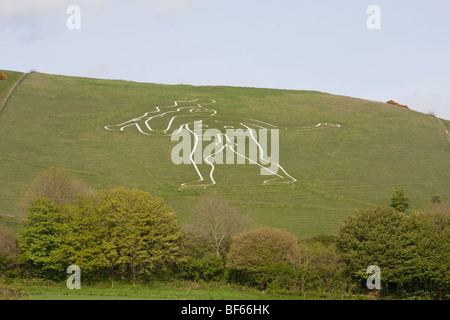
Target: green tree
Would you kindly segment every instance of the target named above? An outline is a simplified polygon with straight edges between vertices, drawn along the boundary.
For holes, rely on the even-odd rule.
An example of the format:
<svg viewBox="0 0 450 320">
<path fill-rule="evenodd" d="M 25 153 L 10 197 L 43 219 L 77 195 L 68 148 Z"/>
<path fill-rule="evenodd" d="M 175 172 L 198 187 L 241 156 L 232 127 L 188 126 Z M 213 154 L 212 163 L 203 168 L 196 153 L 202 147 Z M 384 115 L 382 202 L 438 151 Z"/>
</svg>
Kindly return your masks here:
<svg viewBox="0 0 450 320">
<path fill-rule="evenodd" d="M 75 206 L 64 206 L 63 209 L 66 215 L 65 224 L 65 232 L 62 236 L 61 245 L 50 253 L 52 260 L 59 263 L 55 263 L 59 271 L 63 270 L 70 265 L 77 265 L 81 267 L 83 274 L 83 279 L 94 280 L 101 278 L 108 274 L 107 269 L 107 261 L 104 255 L 102 248 L 103 239 L 106 233 L 102 228 L 100 219 L 102 218 L 97 213 L 92 203 L 86 199 L 80 199 L 79 204 Z"/>
<path fill-rule="evenodd" d="M 298 265 L 298 278 L 297 282 L 300 290 L 303 292 L 311 292 L 331 294 L 332 293 L 343 295 L 350 292 L 354 286 L 354 281 L 349 275 L 346 269 L 346 265 L 336 247 L 337 236 L 319 236 L 314 238 L 302 241 L 299 245 L 300 251 Z"/>
<path fill-rule="evenodd" d="M 412 289 L 417 290 L 425 290 L 433 297 L 441 299 L 446 295 L 447 300 L 450 296 L 450 215 L 437 211 L 423 211 L 412 214 L 410 219 L 413 226 L 416 231 L 415 236 L 415 243 L 418 249 L 419 254 L 414 257 L 413 264 L 415 267 L 415 283 Z"/>
<path fill-rule="evenodd" d="M 53 259 L 52 253 L 61 246 L 64 240 L 64 236 L 70 228 L 70 225 L 66 223 L 66 216 L 61 208 L 53 204 L 50 200 L 42 198 L 34 201 L 29 208 L 27 216 L 23 223 L 18 235 L 18 260 L 20 264 L 25 265 L 32 276 L 50 278 L 55 278 L 55 269 L 65 270 L 62 265 Z"/>
<path fill-rule="evenodd" d="M 20 234 L 19 247 L 21 261 L 36 275 L 48 278 L 55 278 L 65 276 L 65 269 L 72 264 L 79 265 L 83 272 L 83 278 L 93 278 L 108 271 L 112 279 L 118 275 L 136 282 L 140 277 L 149 276 L 154 272 L 167 271 L 182 259 L 182 232 L 174 212 L 164 205 L 162 199 L 153 197 L 147 192 L 122 188 L 110 190 L 101 190 L 90 198 L 79 198 L 76 205 L 57 206 L 47 199 L 36 200 L 29 208 L 28 215 Z"/>
<path fill-rule="evenodd" d="M 439 194 L 433 194 L 432 197 L 432 203 L 436 205 L 436 204 L 440 204 L 441 202 L 441 195 Z"/>
<path fill-rule="evenodd" d="M 180 274 L 183 278 L 188 279 L 192 281 L 197 281 L 201 280 L 208 281 L 219 281 L 223 278 L 224 274 L 224 263 L 223 258 L 212 253 L 208 253 L 200 258 L 196 258 L 192 256 L 186 256 L 185 262 L 180 265 Z"/>
<path fill-rule="evenodd" d="M 281 264 L 295 264 L 298 259 L 298 241 L 296 237 L 286 231 L 268 227 L 262 227 L 255 230 L 248 231 L 240 234 L 234 237 L 228 254 L 226 258 L 226 267 L 237 272 L 238 277 L 240 277 L 244 280 L 264 287 L 270 279 L 268 277 L 270 274 L 269 270 L 274 270 L 273 266 L 277 264 L 279 269 Z"/>
<path fill-rule="evenodd" d="M 381 273 L 382 284 L 389 289 L 400 289 L 404 283 L 408 283 L 413 279 L 415 272 L 414 267 L 411 262 L 417 254 L 417 248 L 414 244 L 414 231 L 405 214 L 390 208 L 379 207 L 372 210 L 363 210 L 357 211 L 356 215 L 348 218 L 339 231 L 338 236 L 338 247 L 347 266 L 349 271 L 355 278 L 364 282 L 369 277 L 366 273 L 367 268 L 372 265 L 376 265 L 380 267 Z"/>
<path fill-rule="evenodd" d="M 373 210 L 361 210 L 354 216 L 347 219 L 338 234 L 338 247 L 350 273 L 364 285 L 368 276 L 365 272 L 367 267 L 371 265 L 376 265 L 380 267 L 383 292 L 388 293 L 395 291 L 396 294 L 432 297 L 433 298 L 450 298 L 450 240 L 450 216 L 444 206 L 434 206 L 433 210 L 421 212 L 413 212 L 409 215 L 387 208 L 380 207 Z M 383 291 L 385 287 L 388 291 Z"/>
<path fill-rule="evenodd" d="M 114 273 L 118 271 L 123 275 L 129 274 L 134 281 L 139 276 L 149 276 L 155 271 L 163 271 L 168 270 L 182 259 L 182 246 L 183 234 L 174 212 L 165 205 L 162 199 L 152 196 L 148 193 L 137 189 L 133 190 L 122 188 L 100 191 L 94 198 L 94 207 L 100 217 L 101 227 L 104 232 L 101 247 L 110 270 Z"/>
<path fill-rule="evenodd" d="M 409 207 L 409 199 L 404 190 L 402 186 L 398 185 L 395 189 L 392 195 L 391 200 L 391 207 L 398 211 L 403 212 Z"/>
</svg>

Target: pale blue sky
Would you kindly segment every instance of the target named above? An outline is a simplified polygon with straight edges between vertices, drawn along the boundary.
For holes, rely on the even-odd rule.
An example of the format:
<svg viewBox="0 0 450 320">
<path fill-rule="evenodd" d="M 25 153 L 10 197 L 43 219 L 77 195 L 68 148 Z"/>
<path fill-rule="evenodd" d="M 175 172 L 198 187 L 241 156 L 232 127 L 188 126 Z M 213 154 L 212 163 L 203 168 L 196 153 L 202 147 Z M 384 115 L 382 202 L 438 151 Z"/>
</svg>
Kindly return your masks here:
<svg viewBox="0 0 450 320">
<path fill-rule="evenodd" d="M 385 102 L 392 99 L 425 113 L 432 111 L 442 118 L 450 119 L 450 2 L 446 0 L 419 1 L 415 0 L 319 0 L 315 1 L 215 0 L 0 0 L 0 68 L 21 71 L 35 70 L 46 73 L 171 84 L 224 85 L 309 90 L 314 90 Z M 77 4 L 81 10 L 81 30 L 68 30 L 66 7 Z M 368 30 L 366 22 L 370 15 L 366 12 L 369 5 L 378 5 L 381 10 L 381 30 Z"/>
</svg>

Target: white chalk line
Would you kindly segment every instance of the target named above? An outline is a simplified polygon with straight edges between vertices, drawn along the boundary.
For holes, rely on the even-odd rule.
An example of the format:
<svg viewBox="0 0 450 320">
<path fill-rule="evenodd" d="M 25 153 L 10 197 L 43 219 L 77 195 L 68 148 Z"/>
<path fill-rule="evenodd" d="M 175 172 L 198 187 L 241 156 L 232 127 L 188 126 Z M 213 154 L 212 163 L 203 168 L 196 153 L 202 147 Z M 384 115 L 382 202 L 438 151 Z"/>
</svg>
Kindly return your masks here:
<svg viewBox="0 0 450 320">
<path fill-rule="evenodd" d="M 286 130 L 292 129 L 290 130 L 295 130 L 299 131 L 304 129 L 308 130 L 309 129 L 316 129 L 322 126 L 329 126 L 334 127 L 341 128 L 341 126 L 340 124 L 328 123 L 318 123 L 318 124 L 314 126 L 310 126 L 296 127 L 290 128 L 286 127 Z"/>
<path fill-rule="evenodd" d="M 263 153 L 264 155 L 263 149 L 259 143 L 256 139 L 253 134 L 253 130 L 252 130 L 247 126 L 245 124 L 241 123 L 241 125 L 245 126 L 249 131 L 252 139 L 257 145 L 260 150 L 260 158 L 263 158 Z M 292 182 L 298 181 L 297 180 L 288 174 L 283 167 L 278 164 L 280 163 L 272 162 L 267 159 L 263 159 L 266 161 L 270 163 L 272 163 L 279 167 L 288 177 L 292 179 Z M 274 179 L 271 179 L 264 181 L 264 183 L 265 184 L 269 181 Z M 274 172 L 264 167 L 268 171 L 273 173 Z"/>
<path fill-rule="evenodd" d="M 136 126 L 138 130 L 142 133 L 146 135 L 150 135 L 142 130 L 140 126 L 135 122 L 141 120 L 147 116 L 152 113 L 156 113 L 161 111 L 159 107 L 155 107 L 155 111 L 146 112 L 145 114 L 140 117 L 129 120 L 120 124 L 114 125 L 105 126 L 104 129 L 111 131 L 110 127 L 119 127 L 120 131 L 122 131 L 127 127 L 132 126 Z M 190 113 L 196 112 L 197 109 L 192 107 L 180 107 L 175 110 L 167 111 L 161 114 L 156 115 L 148 118 L 144 122 L 148 130 L 152 132 L 156 132 L 149 124 L 150 120 L 157 118 L 162 117 L 170 113 L 179 112 L 183 109 L 189 109 Z M 164 131 L 165 134 L 170 128 L 174 119 L 181 116 L 175 116 L 170 119 L 168 126 Z M 218 112 L 213 109 L 208 108 L 200 110 L 213 113 L 209 116 L 213 116 Z M 174 106 L 168 106 L 169 108 L 178 106 L 178 102 L 174 101 Z M 191 102 L 198 101 L 198 99 L 192 100 L 187 102 Z M 199 104 L 196 105 L 200 108 L 203 107 Z M 216 101 L 212 99 L 212 103 L 215 103 Z M 181 102 L 185 102 L 187 101 L 179 101 Z"/>
<path fill-rule="evenodd" d="M 265 124 L 272 127 L 276 128 L 277 126 L 270 124 L 269 123 L 258 120 L 252 119 L 248 119 L 254 121 L 264 124 Z"/>
<path fill-rule="evenodd" d="M 247 160 L 251 163 L 257 165 L 261 168 L 282 179 L 284 179 L 283 176 L 273 171 L 250 158 L 243 154 L 237 151 L 234 147 L 238 145 L 226 134 L 221 133 L 216 135 L 219 141 L 214 144 L 217 145 L 222 145 L 222 147 L 217 151 L 204 158 L 204 160 L 207 164 L 211 166 L 210 173 L 211 184 L 206 184 L 201 186 L 214 185 L 216 184 L 213 174 L 215 169 L 215 166 L 209 159 L 215 155 L 223 151 L 227 147 L 236 154 L 241 157 Z M 260 151 L 259 158 L 267 162 L 268 163 L 273 164 L 282 170 L 292 181 L 288 181 L 283 183 L 291 183 L 297 181 L 297 180 L 287 173 L 283 167 L 277 163 L 268 159 L 264 158 L 264 152 L 262 147 L 256 139 L 253 134 L 253 130 L 249 127 L 242 123 L 239 123 L 249 130 L 251 138 L 257 146 Z M 199 136 L 187 126 L 189 125 L 187 123 L 185 127 L 188 131 L 194 135 L 195 139 L 194 146 L 189 158 L 197 173 L 200 179 L 190 183 L 196 183 L 204 181 L 204 179 L 197 166 L 193 158 L 193 156 L 198 146 Z M 227 143 L 223 145 L 224 139 L 222 139 L 222 135 L 225 136 L 226 141 L 230 142 L 231 146 Z M 263 184 L 266 184 L 270 181 L 278 179 L 276 178 L 264 180 Z M 184 183 L 180 186 L 185 187 L 187 183 Z M 182 129 L 182 125 L 178 130 L 178 132 Z M 249 134 L 244 134 L 247 136 Z"/>
<path fill-rule="evenodd" d="M 227 134 L 217 134 L 218 141 L 214 144 L 221 144 L 226 140 L 227 142 L 217 151 L 203 159 L 211 167 L 209 176 L 211 183 L 209 184 L 197 185 L 200 186 L 216 185 L 214 177 L 215 165 L 209 159 L 213 156 L 223 151 L 223 149 L 228 148 L 239 156 L 260 167 L 278 177 L 266 180 L 262 183 L 265 184 L 279 178 L 284 179 L 284 177 L 255 161 L 240 153 L 233 148 L 239 145 L 231 141 Z M 183 183 L 180 187 L 187 187 L 187 184 L 203 182 L 204 179 L 194 160 L 194 155 L 199 143 L 199 136 L 189 128 L 189 124 L 193 124 L 193 122 L 189 122 L 181 125 L 173 134 L 177 134 L 184 128 L 188 130 L 194 137 L 194 146 L 189 158 L 197 173 L 199 180 L 192 182 Z M 137 122 L 148 116 L 150 114 L 162 111 L 159 107 L 155 107 L 155 111 L 146 112 L 143 116 L 129 120 L 120 124 L 105 126 L 105 129 L 111 131 L 110 127 L 118 127 L 123 132 L 125 128 L 132 126 L 136 126 L 139 132 L 145 135 L 152 135 L 143 131 Z M 292 180 L 281 183 L 292 183 L 298 181 L 287 173 L 285 169 L 280 164 L 264 158 L 264 152 L 262 147 L 253 135 L 253 129 L 241 122 L 240 125 L 244 126 L 250 133 L 250 137 L 257 146 L 260 152 L 259 159 L 263 160 L 269 164 L 272 164 L 281 169 L 284 174 Z M 156 132 L 149 124 L 150 120 L 157 118 L 161 118 L 165 115 L 170 113 L 179 112 L 184 109 L 189 109 L 189 113 L 197 112 L 198 109 L 191 107 L 182 107 L 169 111 L 147 118 L 144 122 L 149 131 Z M 314 129 L 323 125 L 326 126 L 342 127 L 338 124 L 320 123 L 314 126 L 297 127 L 293 128 L 294 130 L 305 129 Z M 173 116 L 170 120 L 165 130 L 163 131 L 165 135 L 170 130 L 175 119 L 184 116 Z M 275 125 L 255 119 L 248 119 L 273 128 L 278 128 Z M 200 110 L 213 113 L 209 116 L 214 116 L 218 111 L 214 109 L 209 108 Z M 197 99 L 187 101 L 179 101 L 181 103 L 191 103 L 199 100 Z M 252 125 L 262 129 L 269 130 L 268 128 L 257 124 Z M 175 100 L 173 106 L 168 106 L 169 108 L 178 106 L 178 101 Z M 197 104 L 197 107 L 202 108 L 201 104 Z M 228 141 L 233 144 L 230 147 Z M 216 103 L 215 99 L 210 102 Z M 222 140 L 222 135 L 226 137 Z M 249 136 L 245 132 L 244 135 Z M 227 126 L 232 128 L 234 126 Z"/>
<path fill-rule="evenodd" d="M 211 166 L 210 175 L 209 175 L 212 183 L 203 185 L 201 186 L 214 185 L 216 184 L 213 174 L 215 169 L 215 165 L 208 159 L 223 151 L 227 147 L 239 156 L 260 167 L 277 176 L 282 179 L 285 178 L 277 173 L 265 167 L 259 163 L 240 153 L 234 149 L 234 146 L 237 146 L 237 144 L 232 142 L 232 141 L 227 134 L 222 134 L 217 134 L 219 142 L 214 143 L 217 144 L 222 144 L 221 135 L 224 135 L 228 142 L 232 143 L 232 145 L 224 145 L 217 151 L 204 158 L 205 162 Z M 199 171 L 197 165 L 194 160 L 193 156 L 198 145 L 198 135 L 188 128 L 188 129 L 195 137 L 195 141 L 193 150 L 190 155 L 190 160 L 192 164 L 195 168 L 200 179 L 192 183 L 201 182 L 205 180 Z M 264 159 L 261 155 L 260 158 L 270 163 L 273 163 L 277 166 L 283 170 L 283 172 L 293 180 L 294 183 L 296 180 L 286 173 L 286 171 L 278 164 L 272 161 Z M 252 138 L 258 146 L 261 151 L 262 156 L 262 148 L 252 135 Z M 264 181 L 264 185 L 269 181 L 273 180 L 278 178 L 275 178 Z M 181 187 L 185 187 L 187 183 L 183 183 Z"/>
</svg>

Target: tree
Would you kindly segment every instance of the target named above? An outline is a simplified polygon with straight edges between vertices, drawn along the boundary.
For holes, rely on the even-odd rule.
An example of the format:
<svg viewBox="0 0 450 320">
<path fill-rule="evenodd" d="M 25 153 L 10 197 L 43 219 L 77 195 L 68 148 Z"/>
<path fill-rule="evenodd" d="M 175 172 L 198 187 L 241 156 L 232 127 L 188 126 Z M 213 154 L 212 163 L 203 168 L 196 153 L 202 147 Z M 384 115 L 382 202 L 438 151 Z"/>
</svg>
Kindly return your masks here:
<svg viewBox="0 0 450 320">
<path fill-rule="evenodd" d="M 248 231 L 240 234 L 234 237 L 228 254 L 226 258 L 226 267 L 232 270 L 238 271 L 245 281 L 253 282 L 264 287 L 269 280 L 266 271 L 273 270 L 274 265 L 278 265 L 277 268 L 282 268 L 282 264 L 295 264 L 298 259 L 299 251 L 297 238 L 286 231 L 269 227 L 262 227 L 255 230 Z"/>
<path fill-rule="evenodd" d="M 17 248 L 16 239 L 13 233 L 8 229 L 7 228 L 0 225 L 0 257 L 6 257 L 15 258 L 17 254 Z"/>
<path fill-rule="evenodd" d="M 341 252 L 343 258 L 347 265 L 349 272 L 357 279 L 365 281 L 368 276 L 366 272 L 367 268 L 372 265 L 376 265 L 380 267 L 381 271 L 382 283 L 385 287 L 399 289 L 402 285 L 411 281 L 415 273 L 414 266 L 410 263 L 417 253 L 417 249 L 413 240 L 413 235 L 414 231 L 405 214 L 390 208 L 379 207 L 372 210 L 358 210 L 355 216 L 349 217 L 339 231 L 338 236 L 338 248 Z"/>
<path fill-rule="evenodd" d="M 402 186 L 398 185 L 395 189 L 391 198 L 391 207 L 400 212 L 405 212 L 405 211 L 409 206 L 409 199 L 406 194 Z"/>
<path fill-rule="evenodd" d="M 65 220 L 66 216 L 61 208 L 57 206 L 47 199 L 41 198 L 34 201 L 30 206 L 25 220 L 22 225 L 17 238 L 18 244 L 18 260 L 20 264 L 25 265 L 32 276 L 51 278 L 55 278 L 60 272 L 65 270 L 66 261 L 55 261 L 52 256 L 53 252 L 60 247 L 64 240 L 64 236 L 71 227 Z"/>
<path fill-rule="evenodd" d="M 54 204 L 59 206 L 76 204 L 78 196 L 88 196 L 92 195 L 92 192 L 86 184 L 80 180 L 72 178 L 67 171 L 57 168 L 51 168 L 41 173 L 37 178 L 33 180 L 30 186 L 24 195 L 23 204 L 24 209 L 27 210 L 27 207 L 35 200 L 39 198 L 45 198 L 50 200 Z"/>
<path fill-rule="evenodd" d="M 441 195 L 439 194 L 433 194 L 432 196 L 432 200 L 433 204 L 440 204 L 441 202 Z"/>
<path fill-rule="evenodd" d="M 0 225 L 0 277 L 3 275 L 7 275 L 14 271 L 16 262 L 17 252 L 17 247 L 16 238 L 14 234 L 7 228 Z"/>
<path fill-rule="evenodd" d="M 190 226 L 194 237 L 198 237 L 203 239 L 211 250 L 218 256 L 224 256 L 229 247 L 232 238 L 238 234 L 250 228 L 251 224 L 251 220 L 246 216 L 239 213 L 237 209 L 229 205 L 223 201 L 210 195 L 207 195 L 200 199 L 199 203 L 196 207 L 196 222 Z"/>
<path fill-rule="evenodd" d="M 106 260 L 102 248 L 102 244 L 105 233 L 101 225 L 102 216 L 98 215 L 91 201 L 81 197 L 78 204 L 74 206 L 65 206 L 61 209 L 65 214 L 64 225 L 65 229 L 60 245 L 50 253 L 51 260 L 56 271 L 60 271 L 70 265 L 79 265 L 83 272 L 83 279 L 94 280 L 108 275 Z"/>
<path fill-rule="evenodd" d="M 429 296 L 441 298 L 445 295 L 450 298 L 450 275 L 448 271 L 450 267 L 450 216 L 437 210 L 433 212 L 413 212 L 409 215 L 387 208 L 378 207 L 372 210 L 359 210 L 355 216 L 347 218 L 338 235 L 338 247 L 347 266 L 348 270 L 356 279 L 365 281 L 368 277 L 366 271 L 368 266 L 373 265 L 380 266 L 382 286 L 389 291 L 396 290 L 396 293 L 422 295 L 429 291 Z"/>
<path fill-rule="evenodd" d="M 450 218 L 449 211 L 433 210 L 428 211 L 416 212 L 412 214 L 410 218 L 415 230 L 415 245 L 417 246 L 419 254 L 414 257 L 413 263 L 416 268 L 416 284 L 414 289 L 419 290 L 426 290 L 432 296 L 442 299 L 445 294 L 450 298 L 450 237 Z M 418 288 L 417 283 L 421 285 Z"/>
<path fill-rule="evenodd" d="M 337 236 L 321 235 L 310 239 L 304 240 L 299 244 L 300 258 L 298 262 L 298 277 L 297 281 L 299 289 L 303 292 L 311 291 L 316 292 L 336 293 L 341 294 L 347 293 L 354 287 L 355 281 L 349 275 L 346 269 L 346 265 L 339 251 L 336 246 Z"/>
<path fill-rule="evenodd" d="M 35 275 L 47 278 L 57 278 L 65 275 L 66 268 L 72 264 L 78 265 L 83 271 L 83 278 L 94 278 L 109 272 L 112 279 L 120 274 L 123 278 L 135 281 L 156 272 L 168 270 L 182 259 L 182 232 L 174 212 L 164 205 L 162 199 L 153 197 L 149 193 L 135 189 L 118 188 L 111 190 L 101 190 L 90 198 L 79 197 L 76 205 L 57 206 L 47 199 L 38 199 L 29 208 L 27 218 L 19 235 L 19 251 L 22 263 Z"/>
<path fill-rule="evenodd" d="M 150 276 L 153 272 L 166 270 L 181 260 L 183 234 L 174 212 L 166 206 L 161 198 L 153 197 L 148 193 L 137 189 L 131 190 L 123 188 L 117 188 L 112 190 L 102 190 L 93 199 L 95 209 L 100 218 L 101 227 L 103 231 L 101 247 L 110 271 L 114 272 L 118 271 L 125 275 L 130 275 L 132 279 L 136 280 L 138 276 Z"/>
</svg>

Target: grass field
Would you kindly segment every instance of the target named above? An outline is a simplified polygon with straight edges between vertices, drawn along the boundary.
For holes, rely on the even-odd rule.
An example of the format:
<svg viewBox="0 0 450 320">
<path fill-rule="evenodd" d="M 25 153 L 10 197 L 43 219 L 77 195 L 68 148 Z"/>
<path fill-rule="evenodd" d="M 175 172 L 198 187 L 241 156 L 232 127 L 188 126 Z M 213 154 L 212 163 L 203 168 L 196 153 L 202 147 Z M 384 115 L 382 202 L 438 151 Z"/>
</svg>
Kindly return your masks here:
<svg viewBox="0 0 450 320">
<path fill-rule="evenodd" d="M 9 92 L 14 85 L 20 78 L 23 74 L 24 73 L 8 71 L 7 73 L 8 79 L 6 80 L 2 80 L 0 84 L 0 103 L 2 102 L 4 97 L 6 97 Z"/>
<path fill-rule="evenodd" d="M 74 289 L 70 290 L 64 284 L 46 283 L 36 283 L 36 281 L 33 281 L 24 283 L 22 292 L 23 296 L 20 300 L 129 300 L 279 300 L 340 299 L 367 299 L 367 297 L 361 295 L 349 296 L 344 296 L 325 294 L 276 294 L 242 286 L 215 283 L 203 284 L 183 282 L 144 284 L 138 284 L 134 286 L 130 284 L 114 284 L 114 288 L 109 284 L 102 284 L 83 286 L 78 290 Z"/>
<path fill-rule="evenodd" d="M 168 284 L 142 285 L 135 285 L 137 286 L 116 284 L 114 288 L 104 285 L 88 286 L 84 286 L 79 290 L 70 290 L 64 286 L 42 286 L 31 285 L 25 286 L 23 292 L 25 296 L 23 299 L 40 300 L 114 300 L 118 299 L 121 300 L 178 300 L 182 299 L 195 300 L 223 300 L 244 299 L 255 300 L 272 299 L 276 297 L 268 294 L 265 294 L 253 289 L 233 287 L 226 287 L 225 285 L 204 287 L 189 286 L 189 284 L 175 286 Z"/>
<path fill-rule="evenodd" d="M 75 177 L 81 179 L 93 188 L 109 188 L 119 186 L 136 187 L 163 197 L 176 211 L 181 222 L 188 223 L 195 215 L 193 208 L 202 194 L 213 191 L 251 217 L 257 225 L 268 225 L 284 229 L 301 238 L 336 232 L 346 217 L 353 214 L 355 209 L 389 204 L 392 191 L 397 184 L 403 185 L 409 197 L 411 208 L 424 208 L 430 206 L 432 194 L 439 193 L 444 201 L 450 200 L 450 147 L 438 122 L 433 116 L 376 102 L 318 92 L 248 88 L 152 84 L 70 77 L 36 73 L 31 73 L 16 90 L 0 115 L 0 212 L 2 220 L 11 225 L 17 225 L 16 219 L 4 215 L 21 218 L 23 214 L 17 208 L 24 190 L 41 171 L 51 167 L 65 168 Z M 105 125 L 117 124 L 142 115 L 158 106 L 169 106 L 174 100 L 216 99 L 214 107 L 223 117 L 250 118 L 274 124 L 280 128 L 280 163 L 297 181 L 291 185 L 262 185 L 265 178 L 259 175 L 259 168 L 254 165 L 218 165 L 215 172 L 217 184 L 205 190 L 201 188 L 179 189 L 181 183 L 196 180 L 195 170 L 189 165 L 174 165 L 171 160 L 171 149 L 176 144 L 164 135 L 145 136 L 136 130 L 113 132 L 104 129 Z M 11 78 L 0 83 L 0 100 L 19 74 L 5 71 Z M 335 123 L 342 127 L 323 126 L 309 131 L 297 127 L 313 126 L 319 123 Z M 444 120 L 445 126 L 450 127 L 450 122 Z"/>
</svg>

